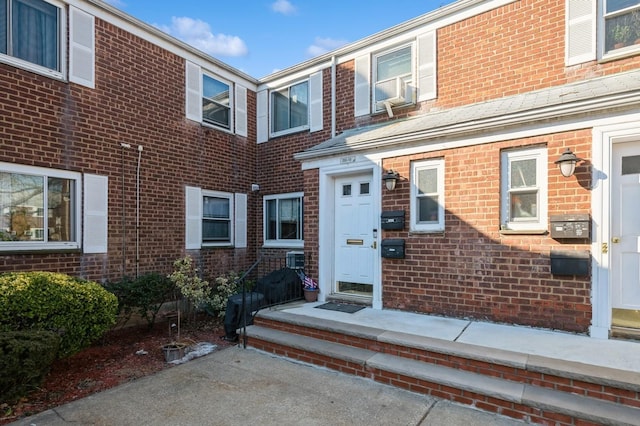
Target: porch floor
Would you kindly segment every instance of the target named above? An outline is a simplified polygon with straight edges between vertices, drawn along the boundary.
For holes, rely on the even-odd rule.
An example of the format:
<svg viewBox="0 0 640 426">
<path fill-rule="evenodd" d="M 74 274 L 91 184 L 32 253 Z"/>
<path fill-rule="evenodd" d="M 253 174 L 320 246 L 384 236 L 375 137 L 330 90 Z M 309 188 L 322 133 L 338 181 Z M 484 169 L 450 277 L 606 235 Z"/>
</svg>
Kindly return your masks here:
<svg viewBox="0 0 640 426">
<path fill-rule="evenodd" d="M 346 313 L 314 308 L 326 302 L 318 302 L 310 303 L 296 302 L 272 308 L 293 314 L 397 332 L 469 344 L 489 348 L 542 356 L 550 358 L 640 373 L 640 364 L 638 360 L 640 353 L 640 341 L 627 340 L 597 339 L 582 335 L 521 326 L 515 326 L 443 317 L 389 310 L 377 310 L 367 307 L 355 313 Z"/>
</svg>

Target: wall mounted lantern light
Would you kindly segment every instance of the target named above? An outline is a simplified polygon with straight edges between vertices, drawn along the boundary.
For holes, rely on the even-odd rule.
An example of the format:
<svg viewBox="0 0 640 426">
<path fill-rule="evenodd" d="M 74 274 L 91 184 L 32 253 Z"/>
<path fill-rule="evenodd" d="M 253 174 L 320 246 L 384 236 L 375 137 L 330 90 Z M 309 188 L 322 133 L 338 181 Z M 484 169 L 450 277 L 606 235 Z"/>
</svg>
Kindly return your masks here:
<svg viewBox="0 0 640 426">
<path fill-rule="evenodd" d="M 399 178 L 399 174 L 392 170 L 390 170 L 382 176 L 382 180 L 384 181 L 386 188 L 390 191 L 394 190 L 396 186 L 396 183 Z"/>
<path fill-rule="evenodd" d="M 577 157 L 568 147 L 559 158 L 553 163 L 557 164 L 561 173 L 564 177 L 571 177 L 574 173 L 577 161 L 582 161 L 582 159 Z"/>
</svg>

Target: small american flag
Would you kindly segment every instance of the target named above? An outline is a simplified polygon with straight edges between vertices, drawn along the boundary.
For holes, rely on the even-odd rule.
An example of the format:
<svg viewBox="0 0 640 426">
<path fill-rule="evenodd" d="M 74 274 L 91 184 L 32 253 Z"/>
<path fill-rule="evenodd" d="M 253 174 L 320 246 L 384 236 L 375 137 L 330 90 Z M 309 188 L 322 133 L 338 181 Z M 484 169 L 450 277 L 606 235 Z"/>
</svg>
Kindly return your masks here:
<svg viewBox="0 0 640 426">
<path fill-rule="evenodd" d="M 311 278 L 310 277 L 305 275 L 303 282 L 306 289 L 316 289 L 318 288 L 318 284 Z"/>
</svg>

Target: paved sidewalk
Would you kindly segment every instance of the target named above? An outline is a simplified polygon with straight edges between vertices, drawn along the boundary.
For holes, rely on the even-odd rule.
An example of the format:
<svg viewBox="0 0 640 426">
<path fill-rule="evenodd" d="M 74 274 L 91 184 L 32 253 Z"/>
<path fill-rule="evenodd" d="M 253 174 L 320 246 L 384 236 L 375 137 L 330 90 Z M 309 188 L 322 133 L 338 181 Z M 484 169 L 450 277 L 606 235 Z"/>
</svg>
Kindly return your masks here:
<svg viewBox="0 0 640 426">
<path fill-rule="evenodd" d="M 524 423 L 379 384 L 372 381 L 306 365 L 296 363 L 253 350 L 231 347 L 144 378 L 21 420 L 13 425 L 55 426 L 64 425 L 254 425 L 372 425 L 522 426 Z"/>
</svg>

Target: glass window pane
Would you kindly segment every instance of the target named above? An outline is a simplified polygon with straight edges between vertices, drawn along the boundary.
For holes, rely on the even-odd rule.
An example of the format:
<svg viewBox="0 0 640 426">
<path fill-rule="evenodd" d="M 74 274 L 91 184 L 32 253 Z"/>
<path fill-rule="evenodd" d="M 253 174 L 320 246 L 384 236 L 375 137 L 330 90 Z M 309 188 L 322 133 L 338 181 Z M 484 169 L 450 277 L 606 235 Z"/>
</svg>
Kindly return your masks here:
<svg viewBox="0 0 640 426">
<path fill-rule="evenodd" d="M 616 11 L 625 9 L 640 4 L 640 0 L 606 0 L 606 13 L 610 13 Z"/>
<path fill-rule="evenodd" d="M 425 194 L 432 194 L 437 192 L 437 169 L 423 169 L 417 171 L 417 182 L 418 194 L 422 195 Z"/>
<path fill-rule="evenodd" d="M 266 239 L 272 240 L 277 239 L 277 200 L 268 200 L 266 203 Z"/>
<path fill-rule="evenodd" d="M 73 189 L 74 187 L 71 180 L 59 178 L 48 178 L 48 182 L 47 203 L 48 207 L 47 222 L 47 233 L 49 241 L 73 241 L 75 237 L 73 234 L 73 213 L 72 202 L 74 199 Z"/>
<path fill-rule="evenodd" d="M 523 220 L 530 220 L 537 219 L 538 215 L 537 191 L 530 192 L 526 192 L 510 193 L 510 218 L 512 221 Z"/>
<path fill-rule="evenodd" d="M 285 130 L 289 128 L 289 115 L 288 88 L 283 90 L 272 92 L 272 128 L 274 132 Z"/>
<path fill-rule="evenodd" d="M 7 9 L 7 0 L 0 0 L 0 53 L 7 54 L 7 39 L 8 32 Z"/>
<path fill-rule="evenodd" d="M 229 200 L 225 198 L 208 197 L 204 197 L 203 202 L 203 218 L 229 218 L 229 213 L 230 209 Z"/>
<path fill-rule="evenodd" d="M 204 242 L 211 242 L 230 241 L 229 235 L 229 229 L 230 229 L 228 221 L 204 220 L 202 233 Z"/>
<path fill-rule="evenodd" d="M 300 207 L 300 199 L 283 199 L 279 201 L 280 225 L 280 239 L 299 239 Z"/>
<path fill-rule="evenodd" d="M 633 45 L 638 37 L 637 35 L 640 28 L 640 19 L 637 18 L 638 11 L 636 11 L 608 18 L 605 22 L 605 50 L 608 51 L 621 48 L 627 46 Z"/>
<path fill-rule="evenodd" d="M 44 178 L 40 176 L 25 175 L 0 172 L 0 210 L 1 214 L 0 221 L 0 241 L 26 241 L 37 240 L 36 230 L 44 228 Z"/>
<path fill-rule="evenodd" d="M 230 110 L 230 89 L 228 85 L 215 79 L 205 75 L 203 78 L 203 120 L 210 123 L 220 125 L 226 128 L 230 126 L 229 116 Z"/>
<path fill-rule="evenodd" d="M 342 195 L 345 196 L 350 196 L 351 194 L 351 188 L 352 188 L 350 184 L 344 184 L 342 188 Z"/>
<path fill-rule="evenodd" d="M 515 160 L 511 162 L 510 184 L 510 188 L 523 188 L 536 186 L 536 159 L 527 159 L 525 160 Z"/>
<path fill-rule="evenodd" d="M 279 210 L 281 220 L 285 221 L 297 220 L 298 216 L 298 209 L 299 199 L 282 199 L 279 204 L 280 208 Z"/>
<path fill-rule="evenodd" d="M 290 90 L 290 106 L 291 122 L 290 127 L 293 128 L 307 125 L 308 121 L 308 86 L 307 82 L 292 86 Z"/>
<path fill-rule="evenodd" d="M 640 174 L 640 156 L 627 156 L 622 158 L 621 171 L 622 169 L 622 175 L 635 174 Z"/>
<path fill-rule="evenodd" d="M 407 47 L 382 55 L 377 58 L 377 72 L 376 77 L 377 81 L 380 81 L 389 79 L 408 74 L 411 74 L 411 47 L 407 45 Z"/>
<path fill-rule="evenodd" d="M 438 196 L 429 196 L 427 197 L 422 197 L 418 198 L 418 213 L 417 217 L 418 223 L 438 223 L 439 219 Z"/>
<path fill-rule="evenodd" d="M 59 70 L 58 57 L 58 8 L 53 5 L 40 0 L 13 0 L 12 19 L 11 23 L 13 48 L 12 56 L 37 64 L 50 69 Z"/>
<path fill-rule="evenodd" d="M 360 195 L 368 195 L 370 192 L 370 184 L 368 183 L 361 183 L 360 186 Z"/>
</svg>

